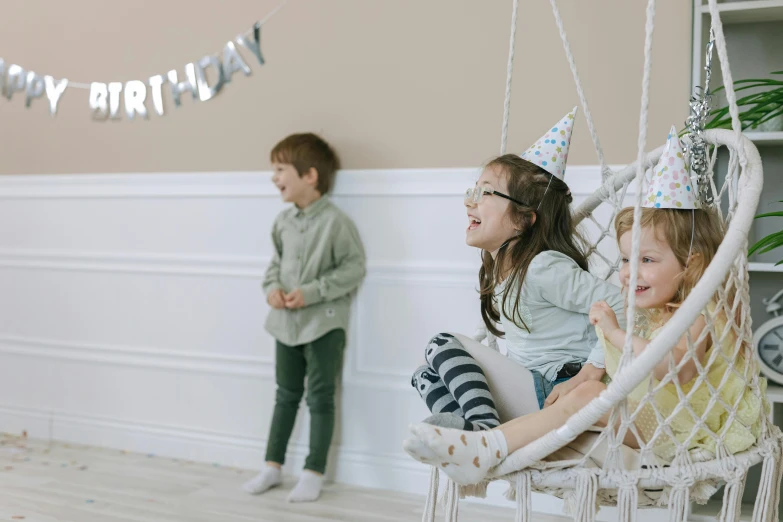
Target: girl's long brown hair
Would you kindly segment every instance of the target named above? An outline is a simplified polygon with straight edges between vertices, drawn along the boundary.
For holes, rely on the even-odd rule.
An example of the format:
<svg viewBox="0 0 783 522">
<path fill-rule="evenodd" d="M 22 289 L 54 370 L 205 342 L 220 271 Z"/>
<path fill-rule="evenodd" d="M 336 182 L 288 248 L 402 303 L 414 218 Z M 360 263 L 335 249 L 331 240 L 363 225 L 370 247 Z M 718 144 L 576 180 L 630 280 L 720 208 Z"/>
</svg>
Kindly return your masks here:
<svg viewBox="0 0 783 522">
<path fill-rule="evenodd" d="M 520 235 L 505 243 L 498 251 L 495 260 L 488 251 L 482 251 L 482 266 L 479 273 L 481 310 L 482 318 L 489 331 L 498 337 L 504 334 L 494 325 L 500 320 L 501 314 L 509 318 L 518 326 L 530 331 L 529 325 L 525 324 L 519 307 L 521 288 L 529 266 L 534 257 L 544 251 L 550 250 L 562 253 L 571 258 L 584 270 L 588 269 L 587 259 L 582 248 L 583 242 L 574 227 L 569 206 L 573 200 L 567 185 L 562 181 L 541 168 L 513 154 L 496 157 L 485 166 L 500 171 L 507 181 L 509 196 L 525 204 L 510 202 L 508 216 Z M 505 285 L 501 300 L 500 310 L 498 310 L 495 288 L 504 279 Z M 512 293 L 517 294 L 513 304 L 509 303 Z"/>
</svg>

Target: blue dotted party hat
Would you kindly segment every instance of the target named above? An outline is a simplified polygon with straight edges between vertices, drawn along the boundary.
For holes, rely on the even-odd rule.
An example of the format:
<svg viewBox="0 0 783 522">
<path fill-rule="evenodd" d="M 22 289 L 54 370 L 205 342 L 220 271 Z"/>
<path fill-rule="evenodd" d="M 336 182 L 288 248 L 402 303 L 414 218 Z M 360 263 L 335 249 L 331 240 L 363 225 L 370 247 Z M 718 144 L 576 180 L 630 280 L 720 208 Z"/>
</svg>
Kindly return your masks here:
<svg viewBox="0 0 783 522">
<path fill-rule="evenodd" d="M 564 180 L 565 171 L 572 132 L 575 116 L 578 108 L 574 106 L 572 110 L 551 127 L 549 131 L 540 138 L 528 149 L 519 156 L 534 164 L 539 166 L 559 179 Z"/>
</svg>

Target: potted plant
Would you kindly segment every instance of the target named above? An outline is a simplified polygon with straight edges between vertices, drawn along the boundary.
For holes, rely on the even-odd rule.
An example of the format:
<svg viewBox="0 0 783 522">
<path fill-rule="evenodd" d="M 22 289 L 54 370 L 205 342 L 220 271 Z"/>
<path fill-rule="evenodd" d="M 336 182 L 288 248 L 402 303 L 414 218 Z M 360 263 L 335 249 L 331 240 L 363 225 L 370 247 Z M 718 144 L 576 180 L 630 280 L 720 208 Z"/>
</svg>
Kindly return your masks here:
<svg viewBox="0 0 783 522">
<path fill-rule="evenodd" d="M 783 76 L 775 78 L 738 80 L 734 82 L 736 92 L 752 89 L 764 89 L 738 99 L 737 104 L 740 109 L 739 116 L 743 130 L 749 129 L 769 132 L 783 130 Z M 705 128 L 731 128 L 731 118 L 728 105 L 715 111 L 711 120 L 706 124 Z M 783 70 L 770 73 L 774 75 L 783 75 Z M 725 88 L 722 86 L 714 91 L 718 92 Z"/>
<path fill-rule="evenodd" d="M 779 247 L 783 246 L 783 230 L 768 235 L 756 242 L 749 250 L 749 255 L 753 255 L 754 253 L 763 254 Z M 756 218 L 773 217 L 783 217 L 783 211 L 777 211 L 757 215 Z M 783 264 L 783 260 L 776 262 L 776 266 L 782 264 Z M 783 201 L 778 201 L 782 203 Z"/>
</svg>

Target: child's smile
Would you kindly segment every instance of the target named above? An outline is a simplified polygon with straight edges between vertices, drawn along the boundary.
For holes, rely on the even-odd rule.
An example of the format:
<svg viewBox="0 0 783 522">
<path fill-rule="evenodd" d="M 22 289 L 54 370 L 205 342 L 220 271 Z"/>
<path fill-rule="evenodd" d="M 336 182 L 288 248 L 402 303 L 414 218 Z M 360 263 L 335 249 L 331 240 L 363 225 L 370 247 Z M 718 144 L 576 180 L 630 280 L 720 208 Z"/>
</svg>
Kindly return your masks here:
<svg viewBox="0 0 783 522">
<path fill-rule="evenodd" d="M 662 308 L 673 301 L 677 293 L 684 267 L 679 262 L 667 242 L 660 237 L 652 227 L 645 227 L 641 229 L 639 266 L 635 290 L 636 306 L 644 309 Z M 630 280 L 630 267 L 629 260 L 632 244 L 632 231 L 627 231 L 620 237 L 619 244 L 623 262 L 620 272 L 620 278 L 624 288 L 628 288 Z"/>
<path fill-rule="evenodd" d="M 496 252 L 506 241 L 516 235 L 516 231 L 508 215 L 509 201 L 499 196 L 485 193 L 478 204 L 468 200 L 464 201 L 467 210 L 468 224 L 466 231 L 466 243 L 470 246 L 476 247 L 492 253 Z M 475 187 L 493 189 L 507 194 L 507 183 L 499 168 L 487 167 L 482 173 Z"/>
<path fill-rule="evenodd" d="M 274 162 L 272 163 L 273 171 L 272 181 L 279 191 L 284 202 L 294 203 L 301 208 L 305 207 L 320 196 L 316 191 L 313 181 L 309 174 L 300 176 L 295 167 L 291 164 L 285 164 Z"/>
<path fill-rule="evenodd" d="M 469 225 L 467 231 L 468 229 L 468 231 L 477 229 L 480 225 L 481 224 L 481 220 L 476 217 L 472 215 L 468 211 Z"/>
</svg>

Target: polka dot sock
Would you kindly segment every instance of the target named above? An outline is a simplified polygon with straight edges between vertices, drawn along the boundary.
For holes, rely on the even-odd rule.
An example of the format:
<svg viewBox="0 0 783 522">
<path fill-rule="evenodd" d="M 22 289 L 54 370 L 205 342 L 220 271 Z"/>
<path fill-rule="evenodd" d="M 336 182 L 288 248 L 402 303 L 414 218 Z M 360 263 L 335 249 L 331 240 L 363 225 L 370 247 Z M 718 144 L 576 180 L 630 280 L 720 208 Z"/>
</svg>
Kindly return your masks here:
<svg viewBox="0 0 783 522">
<path fill-rule="evenodd" d="M 476 484 L 485 478 L 489 470 L 501 462 L 507 455 L 508 451 L 505 437 L 500 430 L 473 432 L 444 428 L 422 423 L 411 426 L 412 437 L 402 445 L 408 453 L 419 460 L 438 466 L 455 482 L 462 485 Z"/>
</svg>

